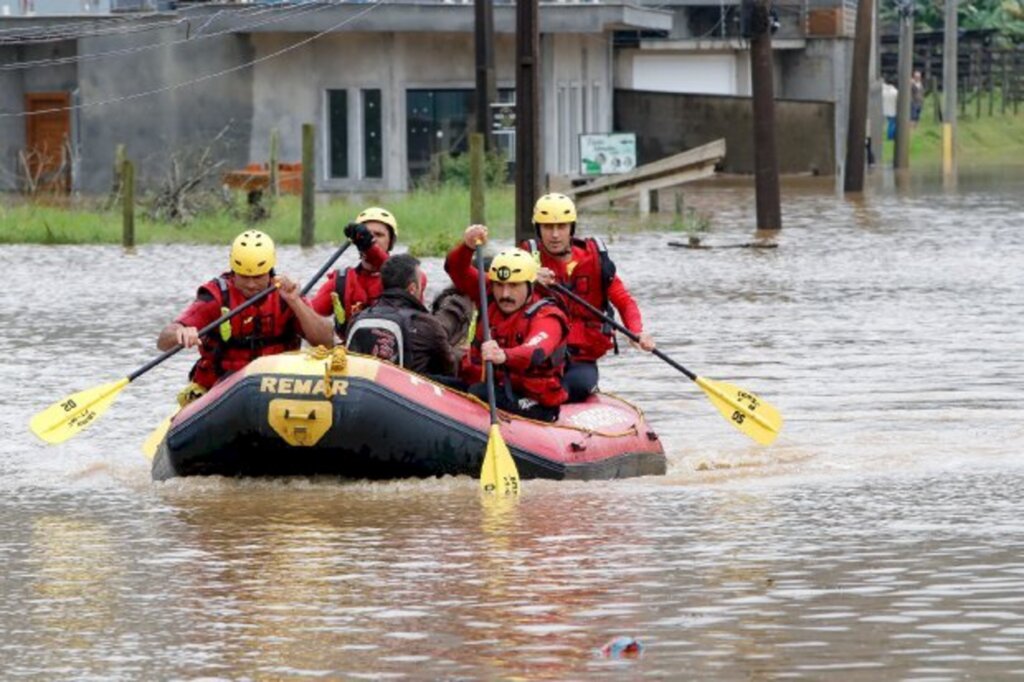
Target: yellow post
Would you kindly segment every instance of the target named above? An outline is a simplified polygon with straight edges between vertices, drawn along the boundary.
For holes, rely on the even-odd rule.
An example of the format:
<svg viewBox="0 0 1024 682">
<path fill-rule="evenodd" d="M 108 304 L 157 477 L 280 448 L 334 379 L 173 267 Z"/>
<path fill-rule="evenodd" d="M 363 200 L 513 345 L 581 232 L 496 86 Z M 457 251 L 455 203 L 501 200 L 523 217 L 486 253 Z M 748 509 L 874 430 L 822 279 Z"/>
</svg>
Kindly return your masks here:
<svg viewBox="0 0 1024 682">
<path fill-rule="evenodd" d="M 942 124 L 943 173 L 948 175 L 953 173 L 953 131 L 951 123 L 946 122 Z"/>
</svg>

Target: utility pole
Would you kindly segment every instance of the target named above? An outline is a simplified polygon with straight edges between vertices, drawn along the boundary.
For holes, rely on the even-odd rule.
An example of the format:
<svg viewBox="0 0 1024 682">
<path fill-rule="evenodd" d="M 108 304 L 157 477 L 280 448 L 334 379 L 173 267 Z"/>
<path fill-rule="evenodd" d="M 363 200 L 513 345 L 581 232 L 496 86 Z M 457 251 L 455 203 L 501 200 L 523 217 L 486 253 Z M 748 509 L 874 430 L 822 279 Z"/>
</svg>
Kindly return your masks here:
<svg viewBox="0 0 1024 682">
<path fill-rule="evenodd" d="M 490 106 L 497 98 L 495 67 L 493 11 L 493 0 L 474 0 L 475 25 L 476 103 L 476 131 L 484 136 L 486 150 L 492 147 L 492 135 L 490 119 Z"/>
<path fill-rule="evenodd" d="M 850 89 L 844 185 L 844 192 L 862 192 L 864 187 L 865 162 L 866 124 L 868 104 L 868 87 L 872 29 L 873 0 L 860 0 L 857 13 Z"/>
<path fill-rule="evenodd" d="M 539 175 L 538 140 L 539 99 L 537 75 L 539 68 L 538 0 L 518 0 L 516 7 L 517 18 L 516 29 L 516 216 L 515 230 L 517 243 L 532 237 L 532 210 L 537 192 Z"/>
<path fill-rule="evenodd" d="M 744 0 L 750 43 L 753 113 L 754 155 L 757 226 L 757 231 L 773 231 L 781 229 L 780 186 L 775 131 L 773 70 L 771 36 L 773 19 L 770 13 L 768 0 Z"/>
<path fill-rule="evenodd" d="M 914 10 L 913 0 L 900 0 L 898 5 L 900 22 L 898 65 L 897 125 L 896 129 L 894 163 L 894 169 L 909 169 L 910 117 L 911 93 L 911 78 L 913 66 L 914 20 L 913 14 Z"/>
<path fill-rule="evenodd" d="M 957 113 L 958 26 L 957 0 L 945 0 L 945 16 L 943 58 L 943 85 L 944 101 L 942 126 L 943 136 L 943 174 L 950 177 L 955 173 L 956 163 L 955 148 Z"/>
</svg>

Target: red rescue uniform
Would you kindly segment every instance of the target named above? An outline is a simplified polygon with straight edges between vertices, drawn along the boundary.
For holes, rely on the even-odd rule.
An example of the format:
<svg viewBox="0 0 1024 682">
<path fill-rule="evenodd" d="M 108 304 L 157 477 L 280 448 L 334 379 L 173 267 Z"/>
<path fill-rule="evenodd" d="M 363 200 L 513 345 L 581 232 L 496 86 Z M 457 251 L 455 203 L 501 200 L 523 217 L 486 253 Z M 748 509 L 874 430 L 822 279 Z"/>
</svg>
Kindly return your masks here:
<svg viewBox="0 0 1024 682">
<path fill-rule="evenodd" d="M 376 302 L 384 291 L 380 275 L 380 268 L 389 257 L 389 253 L 374 243 L 363 255 L 374 270 L 366 269 L 361 262 L 357 266 L 331 272 L 326 281 L 314 296 L 310 304 L 314 311 L 323 316 L 331 315 L 334 319 L 335 332 L 343 342 L 346 337 L 347 325 L 356 315 Z M 421 280 L 421 290 L 425 292 L 427 281 L 424 274 Z"/>
<path fill-rule="evenodd" d="M 216 330 L 204 335 L 199 346 L 200 358 L 190 372 L 190 379 L 208 390 L 223 376 L 239 370 L 258 357 L 299 349 L 303 331 L 291 308 L 276 289 L 259 303 L 244 310 Z M 234 285 L 234 274 L 229 272 L 202 285 L 198 290 L 196 299 L 175 321 L 184 326 L 202 328 L 219 318 L 223 313 L 244 303 L 247 297 Z"/>
<path fill-rule="evenodd" d="M 643 331 L 642 317 L 638 305 L 616 272 L 614 265 L 603 250 L 603 244 L 594 238 L 582 239 L 573 238 L 570 259 L 564 262 L 550 254 L 532 239 L 521 247 L 526 251 L 540 254 L 540 265 L 552 270 L 557 282 L 600 310 L 608 310 L 609 303 L 618 311 L 624 326 L 638 335 Z M 568 312 L 570 326 L 568 344 L 570 359 L 580 362 L 595 362 L 606 354 L 613 346 L 613 330 L 581 305 L 566 297 L 561 302 Z"/>
<path fill-rule="evenodd" d="M 509 315 L 505 314 L 495 302 L 487 300 L 492 337 L 506 354 L 506 362 L 495 371 L 496 384 L 501 387 L 507 380 L 515 393 L 533 400 L 546 407 L 558 406 L 565 402 L 568 395 L 561 382 L 564 369 L 566 341 L 569 324 L 566 314 L 554 301 L 540 297 L 535 290 L 523 306 Z M 474 251 L 461 243 L 449 253 L 445 263 L 446 270 L 461 293 L 480 305 L 479 294 L 478 271 L 472 264 Z M 477 384 L 484 380 L 484 368 L 480 348 L 483 341 L 483 327 L 478 324 L 475 338 L 468 353 L 463 357 L 460 368 L 460 379 L 468 385 Z"/>
</svg>

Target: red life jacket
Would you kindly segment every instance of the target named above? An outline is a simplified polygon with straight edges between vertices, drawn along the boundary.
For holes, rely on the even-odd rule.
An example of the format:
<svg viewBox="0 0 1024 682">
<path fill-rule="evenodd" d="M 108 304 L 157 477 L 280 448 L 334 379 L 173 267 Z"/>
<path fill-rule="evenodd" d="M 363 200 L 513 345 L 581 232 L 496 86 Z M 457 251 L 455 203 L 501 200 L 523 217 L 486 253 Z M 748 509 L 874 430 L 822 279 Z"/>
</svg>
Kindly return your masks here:
<svg viewBox="0 0 1024 682">
<path fill-rule="evenodd" d="M 521 396 L 531 398 L 546 406 L 556 406 L 565 402 L 568 395 L 561 382 L 565 365 L 565 344 L 564 339 L 555 352 L 539 365 L 533 365 L 523 370 L 512 370 L 499 366 L 495 367 L 495 386 L 503 386 L 508 380 L 513 390 Z M 554 317 L 567 331 L 569 324 L 565 313 L 553 299 L 543 298 L 524 306 L 507 318 L 494 301 L 490 301 L 488 310 L 492 336 L 501 348 L 512 348 L 523 344 L 529 337 L 530 326 L 534 318 Z M 475 338 L 462 360 L 460 376 L 464 382 L 471 385 L 483 381 L 484 369 L 480 350 L 483 340 L 483 324 L 477 324 Z"/>
<path fill-rule="evenodd" d="M 200 358 L 190 372 L 190 379 L 207 388 L 211 387 L 223 376 L 239 370 L 258 357 L 299 349 L 301 342 L 297 322 L 291 309 L 276 290 L 259 303 L 236 315 L 219 329 L 204 336 L 199 348 Z M 220 306 L 222 311 L 235 308 L 247 299 L 234 285 L 231 273 L 226 273 L 200 287 L 200 293 L 207 292 Z M 225 341 L 224 336 L 230 324 L 230 335 Z"/>
<path fill-rule="evenodd" d="M 358 267 L 339 270 L 335 278 L 335 293 L 342 309 L 336 305 L 334 309 L 334 326 L 339 338 L 345 339 L 348 324 L 357 314 L 377 301 L 383 290 L 381 279 L 379 272 L 370 272 Z"/>
<path fill-rule="evenodd" d="M 554 271 L 557 282 L 612 318 L 616 314 L 608 299 L 607 292 L 616 274 L 615 266 L 608 255 L 604 242 L 596 238 L 579 239 L 573 238 L 572 243 L 575 265 L 571 272 L 567 272 L 566 264 L 538 247 L 537 240 L 527 240 L 527 250 L 534 254 L 540 254 L 540 265 Z M 596 317 L 582 306 L 565 296 L 562 302 L 568 313 L 569 325 L 568 346 L 570 357 L 575 360 L 593 362 L 599 359 L 615 346 L 614 334 L 611 326 Z"/>
</svg>

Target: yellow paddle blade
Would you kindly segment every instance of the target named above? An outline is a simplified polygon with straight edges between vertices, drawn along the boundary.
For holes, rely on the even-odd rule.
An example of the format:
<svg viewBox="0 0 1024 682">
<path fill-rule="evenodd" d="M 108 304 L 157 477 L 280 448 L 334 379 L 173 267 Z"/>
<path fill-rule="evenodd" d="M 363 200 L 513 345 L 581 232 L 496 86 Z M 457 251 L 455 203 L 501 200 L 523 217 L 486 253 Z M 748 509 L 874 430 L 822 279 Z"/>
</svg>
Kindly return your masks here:
<svg viewBox="0 0 1024 682">
<path fill-rule="evenodd" d="M 503 438 L 498 424 L 491 424 L 488 441 L 480 478 L 482 491 L 489 493 L 501 493 L 505 495 L 518 495 L 520 491 L 519 475 L 515 463 Z"/>
<path fill-rule="evenodd" d="M 734 385 L 723 382 L 714 381 L 698 376 L 696 382 L 708 396 L 719 412 L 739 430 L 760 444 L 769 445 L 774 441 L 782 427 L 782 417 L 775 408 L 748 391 Z"/>
<path fill-rule="evenodd" d="M 35 415 L 30 422 L 30 429 L 38 437 L 48 443 L 54 444 L 63 442 L 76 435 L 105 412 L 114 401 L 119 393 L 130 382 L 126 377 L 121 380 L 85 390 L 64 398 Z"/>
<path fill-rule="evenodd" d="M 170 415 L 161 421 L 155 429 L 151 432 L 142 445 L 142 451 L 146 458 L 152 461 L 160 445 L 167 433 L 170 427 L 173 415 Z"/>
</svg>

